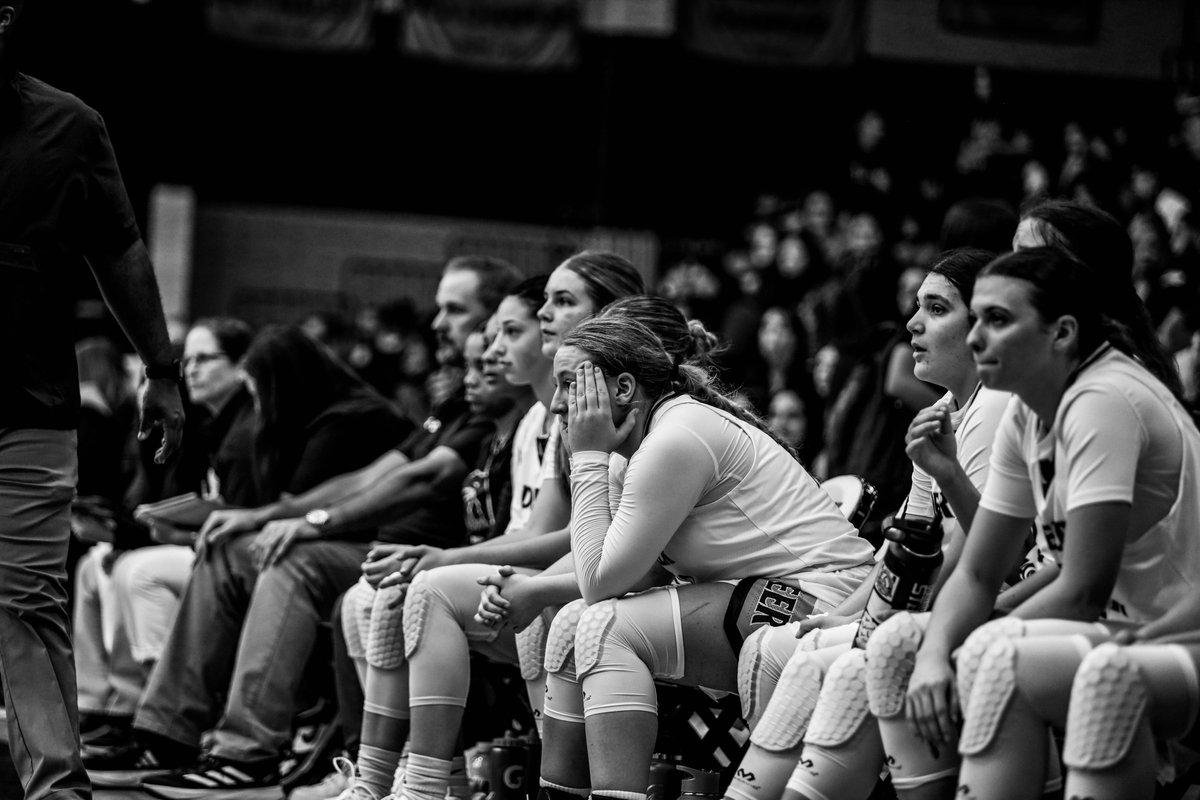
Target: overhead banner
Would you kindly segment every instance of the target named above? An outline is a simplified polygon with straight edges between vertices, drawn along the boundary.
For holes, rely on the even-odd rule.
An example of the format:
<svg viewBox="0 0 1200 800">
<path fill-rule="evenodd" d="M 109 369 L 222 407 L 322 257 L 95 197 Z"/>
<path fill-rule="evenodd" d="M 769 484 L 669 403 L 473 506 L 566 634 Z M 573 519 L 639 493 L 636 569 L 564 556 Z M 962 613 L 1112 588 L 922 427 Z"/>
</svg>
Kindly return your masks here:
<svg viewBox="0 0 1200 800">
<path fill-rule="evenodd" d="M 748 63 L 776 66 L 814 66 L 847 65 L 854 60 L 859 44 L 859 3 L 852 0 L 693 0 L 681 7 L 680 24 L 684 41 L 690 49 L 709 56 Z"/>
<path fill-rule="evenodd" d="M 1006 40 L 1056 42 L 1067 44 L 1090 44 L 1095 41 L 1100 24 L 1100 0 L 939 0 L 937 7 L 938 22 L 948 30 L 964 36 L 984 36 Z"/>
<path fill-rule="evenodd" d="M 536 70 L 567 67 L 576 63 L 578 52 L 579 6 L 577 0 L 418 0 L 410 0 L 404 5 L 401 34 L 401 47 L 406 54 L 468 65 L 496 69 Z"/>
<path fill-rule="evenodd" d="M 1043 41 L 1076 44 L 1092 44 L 1096 39 L 1100 22 L 1100 0 L 939 0 L 939 22 L 946 29 L 957 34 L 1011 40 Z"/>
<path fill-rule="evenodd" d="M 583 26 L 586 31 L 602 35 L 616 36 L 669 37 L 676 33 L 676 0 L 583 0 Z"/>
<path fill-rule="evenodd" d="M 211 33 L 222 38 L 271 48 L 297 50 L 354 51 L 369 47 L 375 0 L 209 0 L 206 9 L 207 26 Z"/>
</svg>

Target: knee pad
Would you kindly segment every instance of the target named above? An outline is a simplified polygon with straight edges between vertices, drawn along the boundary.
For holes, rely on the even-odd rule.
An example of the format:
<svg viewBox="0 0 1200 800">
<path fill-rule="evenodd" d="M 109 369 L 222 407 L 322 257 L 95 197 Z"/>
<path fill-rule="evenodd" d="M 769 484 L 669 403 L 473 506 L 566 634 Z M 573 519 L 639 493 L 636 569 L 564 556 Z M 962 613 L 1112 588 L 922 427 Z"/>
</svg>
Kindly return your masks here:
<svg viewBox="0 0 1200 800">
<path fill-rule="evenodd" d="M 866 683 L 870 711 L 878 718 L 884 719 L 897 716 L 903 711 L 908 683 L 915 661 L 915 656 L 924 637 L 924 625 L 910 613 L 901 612 L 888 619 L 873 631 L 865 649 L 867 674 Z"/>
<path fill-rule="evenodd" d="M 993 643 L 1003 638 L 1012 639 L 1024 637 L 1025 625 L 1023 620 L 1012 617 L 1003 617 L 984 624 L 971 633 L 955 654 L 956 685 L 961 709 L 965 716 L 974 681 L 984 655 Z"/>
<path fill-rule="evenodd" d="M 753 632 L 746 639 L 738 658 L 737 687 L 743 717 L 752 729 L 756 726 L 760 715 L 765 712 L 764 698 L 760 696 L 763 684 L 776 685 L 786 664 L 780 656 L 779 649 L 773 645 L 779 642 L 777 637 L 787 637 L 793 648 L 798 649 L 799 644 L 792 638 L 794 631 L 791 625 L 778 627 L 763 626 Z"/>
<path fill-rule="evenodd" d="M 557 674 L 561 672 L 574 651 L 576 631 L 583 611 L 588 608 L 586 602 L 581 599 L 573 601 L 562 608 L 553 619 L 549 628 L 545 650 L 544 666 L 547 672 Z"/>
<path fill-rule="evenodd" d="M 519 670 L 522 679 L 526 681 L 534 680 L 543 673 L 545 653 L 548 633 L 546 622 L 542 616 L 537 616 L 530 625 L 515 635 L 515 642 L 517 650 Z"/>
<path fill-rule="evenodd" d="M 1003 637 L 994 639 L 979 660 L 973 696 L 970 701 L 970 713 L 965 718 L 959 744 L 959 752 L 964 755 L 978 755 L 993 742 L 999 728 L 1000 721 L 1016 689 L 1017 650 L 1012 638 Z"/>
<path fill-rule="evenodd" d="M 403 606 L 403 615 L 402 626 L 404 641 L 404 656 L 409 659 L 417 648 L 424 632 L 425 623 L 431 605 L 435 598 L 435 593 L 427 580 L 428 572 L 422 572 L 414 579 L 409 586 Z"/>
<path fill-rule="evenodd" d="M 611 630 L 616 614 L 616 600 L 606 600 L 600 603 L 587 607 L 579 619 L 575 637 L 575 656 L 577 677 L 581 679 L 596 666 L 600 656 L 605 636 Z"/>
<path fill-rule="evenodd" d="M 866 655 L 862 649 L 853 649 L 839 657 L 830 667 L 825 677 L 821 691 L 804 739 L 805 743 L 828 748 L 845 744 L 866 721 L 870 713 L 867 694 L 867 666 Z"/>
<path fill-rule="evenodd" d="M 382 669 L 396 669 L 403 663 L 407 654 L 404 605 L 398 602 L 402 588 L 394 586 L 377 590 L 374 594 L 370 615 L 367 641 L 366 658 L 369 665 Z"/>
<path fill-rule="evenodd" d="M 368 638 L 372 603 L 374 598 L 374 591 L 365 581 L 359 580 L 345 592 L 341 605 L 341 623 L 348 653 L 354 660 L 365 658 Z"/>
<path fill-rule="evenodd" d="M 781 675 L 775 691 L 757 726 L 752 732 L 751 740 L 767 751 L 780 752 L 796 748 L 802 741 L 820 697 L 824 672 L 818 663 L 800 652 L 788 662 Z"/>
<path fill-rule="evenodd" d="M 1140 672 L 1126 653 L 1116 645 L 1106 644 L 1098 647 L 1086 655 L 1074 678 L 1070 700 L 1063 762 L 1072 769 L 1101 770 L 1114 766 L 1127 755 L 1147 705 L 1148 692 Z"/>
</svg>

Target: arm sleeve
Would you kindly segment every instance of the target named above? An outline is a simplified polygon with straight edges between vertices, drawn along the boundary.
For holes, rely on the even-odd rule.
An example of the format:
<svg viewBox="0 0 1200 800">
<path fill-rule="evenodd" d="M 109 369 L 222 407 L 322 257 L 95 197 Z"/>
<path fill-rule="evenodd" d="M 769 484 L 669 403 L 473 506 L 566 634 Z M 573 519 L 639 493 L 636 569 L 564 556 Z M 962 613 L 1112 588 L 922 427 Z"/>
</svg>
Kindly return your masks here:
<svg viewBox="0 0 1200 800">
<path fill-rule="evenodd" d="M 904 516 L 932 517 L 934 515 L 933 484 L 932 478 L 914 463 L 912 467 L 912 479 L 910 491 L 901 510 Z"/>
<path fill-rule="evenodd" d="M 1139 457 L 1145 447 L 1147 436 L 1140 419 L 1127 399 L 1119 391 L 1098 387 L 1088 387 L 1075 395 L 1060 412 L 1062 445 L 1066 462 L 1058 470 L 1066 477 L 1066 512 L 1088 505 L 1105 502 L 1119 502 L 1132 503 Z"/>
<path fill-rule="evenodd" d="M 998 428 L 993 444 L 987 481 L 980 502 L 980 507 L 1011 517 L 1032 518 L 1037 515 L 1028 467 L 1023 456 L 1021 444 L 1028 411 L 1013 397 Z"/>
<path fill-rule="evenodd" d="M 647 572 L 718 473 L 714 453 L 690 429 L 674 426 L 661 429 L 646 439 L 627 467 L 615 515 L 610 510 L 609 454 L 598 452 L 579 452 L 572 459 L 572 508 L 571 537 L 577 577 L 584 598 L 589 602 L 623 595 Z"/>
</svg>

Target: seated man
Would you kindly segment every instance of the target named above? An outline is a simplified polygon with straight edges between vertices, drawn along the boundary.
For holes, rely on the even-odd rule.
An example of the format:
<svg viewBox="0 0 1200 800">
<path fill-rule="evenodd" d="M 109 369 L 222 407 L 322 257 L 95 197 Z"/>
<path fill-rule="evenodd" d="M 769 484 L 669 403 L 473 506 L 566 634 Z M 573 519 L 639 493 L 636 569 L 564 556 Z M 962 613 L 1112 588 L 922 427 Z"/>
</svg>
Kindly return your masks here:
<svg viewBox="0 0 1200 800">
<path fill-rule="evenodd" d="M 296 692 L 320 622 L 328 618 L 335 599 L 355 582 L 376 527 L 390 521 L 396 528 L 382 531 L 402 541 L 456 544 L 464 537 L 460 512 L 454 508 L 462 480 L 494 422 L 468 412 L 458 392 L 439 405 L 424 427 L 364 468 L 326 481 L 309 491 L 258 509 L 214 513 L 201 531 L 200 554 L 173 631 L 135 719 L 136 743 L 132 748 L 92 759 L 88 765 L 93 782 L 100 786 L 142 785 L 153 795 L 169 798 L 280 798 L 278 764 L 289 739 Z M 519 275 L 511 266 L 488 258 L 457 258 L 448 263 L 437 291 L 438 313 L 432 325 L 440 340 L 439 359 L 444 365 L 459 360 L 466 334 L 488 315 Z M 203 733 L 212 730 L 209 757 L 198 761 Z M 278 601 L 261 603 L 261 596 L 268 592 Z"/>
</svg>

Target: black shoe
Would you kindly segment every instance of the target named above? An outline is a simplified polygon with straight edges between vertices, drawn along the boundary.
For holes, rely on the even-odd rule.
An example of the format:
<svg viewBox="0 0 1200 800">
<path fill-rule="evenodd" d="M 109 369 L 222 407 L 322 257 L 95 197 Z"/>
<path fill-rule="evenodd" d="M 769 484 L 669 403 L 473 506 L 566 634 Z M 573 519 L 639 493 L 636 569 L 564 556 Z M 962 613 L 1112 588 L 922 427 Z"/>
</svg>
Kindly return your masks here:
<svg viewBox="0 0 1200 800">
<path fill-rule="evenodd" d="M 121 746 L 92 750 L 84 753 L 84 764 L 93 786 L 103 788 L 137 788 L 145 778 L 168 774 L 182 765 L 166 762 L 158 757 L 150 750 L 134 742 Z"/>
<path fill-rule="evenodd" d="M 81 745 L 86 749 L 100 750 L 131 745 L 135 741 L 131 724 L 118 722 L 114 723 L 102 724 L 92 728 L 85 733 L 81 733 Z"/>
<path fill-rule="evenodd" d="M 141 784 L 142 790 L 148 794 L 166 800 L 198 800 L 202 798 L 212 798 L 216 800 L 283 800 L 284 794 L 279 782 L 278 765 L 272 761 L 253 763 L 238 762 L 210 756 L 194 766 L 165 775 L 154 776 L 144 779 Z"/>
</svg>

